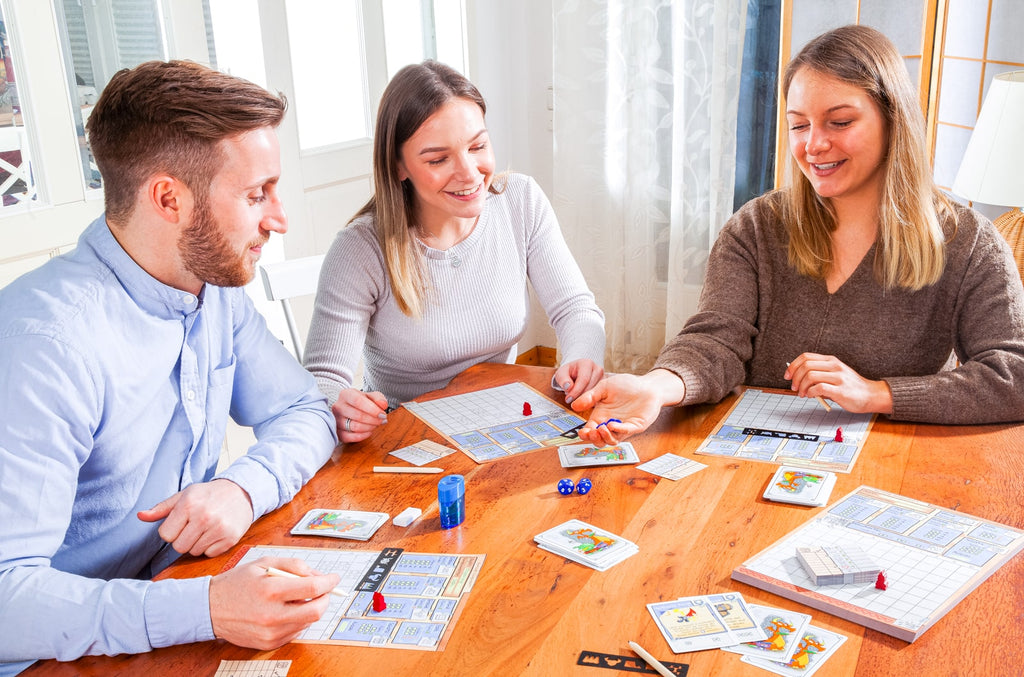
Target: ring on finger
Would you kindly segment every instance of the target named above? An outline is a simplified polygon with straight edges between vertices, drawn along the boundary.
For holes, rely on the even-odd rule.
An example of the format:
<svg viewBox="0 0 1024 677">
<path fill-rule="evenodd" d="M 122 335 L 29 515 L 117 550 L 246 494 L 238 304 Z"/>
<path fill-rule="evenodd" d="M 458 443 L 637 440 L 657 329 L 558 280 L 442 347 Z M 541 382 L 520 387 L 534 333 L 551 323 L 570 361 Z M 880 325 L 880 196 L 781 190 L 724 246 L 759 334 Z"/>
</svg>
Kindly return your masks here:
<svg viewBox="0 0 1024 677">
<path fill-rule="evenodd" d="M 348 432 L 352 432 L 351 424 L 353 419 L 349 418 L 345 418 L 344 425 L 346 431 Z"/>
</svg>

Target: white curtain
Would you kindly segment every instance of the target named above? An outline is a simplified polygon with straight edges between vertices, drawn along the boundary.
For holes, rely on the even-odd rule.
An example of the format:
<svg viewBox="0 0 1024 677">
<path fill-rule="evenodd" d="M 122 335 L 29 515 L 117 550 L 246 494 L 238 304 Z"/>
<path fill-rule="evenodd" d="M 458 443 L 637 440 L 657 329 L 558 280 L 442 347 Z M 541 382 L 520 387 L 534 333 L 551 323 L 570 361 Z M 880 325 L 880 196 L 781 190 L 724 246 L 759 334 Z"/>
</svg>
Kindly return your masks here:
<svg viewBox="0 0 1024 677">
<path fill-rule="evenodd" d="M 696 308 L 707 255 L 717 233 L 732 211 L 735 164 L 735 131 L 747 0 L 575 0 L 554 3 L 553 56 L 554 122 L 554 206 L 567 239 L 607 319 L 608 344 L 606 370 L 640 373 L 648 369 L 665 341 L 673 336 Z"/>
</svg>

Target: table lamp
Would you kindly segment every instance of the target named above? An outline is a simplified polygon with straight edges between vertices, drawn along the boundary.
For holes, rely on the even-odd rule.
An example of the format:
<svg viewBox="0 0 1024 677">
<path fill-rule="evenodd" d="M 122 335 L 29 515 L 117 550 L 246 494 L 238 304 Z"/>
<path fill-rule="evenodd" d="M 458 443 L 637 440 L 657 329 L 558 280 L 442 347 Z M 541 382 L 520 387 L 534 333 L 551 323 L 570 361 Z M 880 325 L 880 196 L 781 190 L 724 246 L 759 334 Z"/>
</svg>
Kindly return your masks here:
<svg viewBox="0 0 1024 677">
<path fill-rule="evenodd" d="M 986 204 L 1010 206 L 1014 208 L 997 218 L 994 223 L 999 231 L 1011 246 L 1018 269 L 1024 279 L 1024 212 L 1020 209 L 1024 204 L 1024 173 L 1020 166 L 1020 158 L 1024 157 L 1024 69 L 998 75 L 993 78 L 952 188 L 954 193 L 969 200 Z"/>
</svg>

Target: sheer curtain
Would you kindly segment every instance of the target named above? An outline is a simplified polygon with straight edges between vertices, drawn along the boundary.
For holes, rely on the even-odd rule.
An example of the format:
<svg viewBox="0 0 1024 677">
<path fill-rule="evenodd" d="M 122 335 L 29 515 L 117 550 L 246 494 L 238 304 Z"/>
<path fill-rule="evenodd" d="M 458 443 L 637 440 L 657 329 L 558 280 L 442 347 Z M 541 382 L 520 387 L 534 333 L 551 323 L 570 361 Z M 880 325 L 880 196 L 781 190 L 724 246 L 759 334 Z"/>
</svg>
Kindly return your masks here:
<svg viewBox="0 0 1024 677">
<path fill-rule="evenodd" d="M 732 210 L 735 163 L 735 131 L 747 0 L 578 0 L 555 4 L 553 36 L 554 144 L 553 204 L 563 230 L 607 319 L 608 346 L 606 370 L 642 372 L 649 368 L 661 347 L 695 310 L 710 245 Z"/>
</svg>

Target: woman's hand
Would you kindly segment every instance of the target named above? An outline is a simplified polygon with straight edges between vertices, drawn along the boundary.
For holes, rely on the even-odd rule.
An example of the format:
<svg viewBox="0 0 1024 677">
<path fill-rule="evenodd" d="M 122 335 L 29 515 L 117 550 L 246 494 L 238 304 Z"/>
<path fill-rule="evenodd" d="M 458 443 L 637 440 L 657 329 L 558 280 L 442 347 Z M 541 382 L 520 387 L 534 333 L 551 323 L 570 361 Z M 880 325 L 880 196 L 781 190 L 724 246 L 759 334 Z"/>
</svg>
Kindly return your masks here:
<svg viewBox="0 0 1024 677">
<path fill-rule="evenodd" d="M 340 392 L 338 399 L 332 407 L 332 412 L 335 416 L 339 440 L 345 443 L 352 443 L 362 441 L 371 435 L 378 426 L 387 422 L 388 401 L 381 392 L 375 392 L 366 393 L 354 388 L 348 388 Z"/>
<path fill-rule="evenodd" d="M 657 369 L 642 376 L 623 374 L 614 375 L 602 381 L 571 404 L 572 408 L 579 413 L 593 407 L 587 424 L 577 432 L 580 439 L 599 446 L 613 445 L 630 436 L 644 431 L 657 419 L 663 406 L 678 404 L 685 396 L 685 387 L 681 379 L 674 373 L 663 369 Z"/>
<path fill-rule="evenodd" d="M 865 379 L 835 356 L 810 353 L 802 353 L 787 368 L 783 377 L 792 381 L 791 389 L 803 397 L 823 397 L 838 404 L 845 410 L 852 413 L 871 413 L 892 414 L 892 394 L 886 381 L 876 381 Z"/>
<path fill-rule="evenodd" d="M 565 404 L 570 404 L 581 395 L 595 386 L 604 377 L 604 369 L 589 359 L 580 359 L 562 365 L 555 371 L 554 382 L 558 384 L 565 393 Z"/>
</svg>

